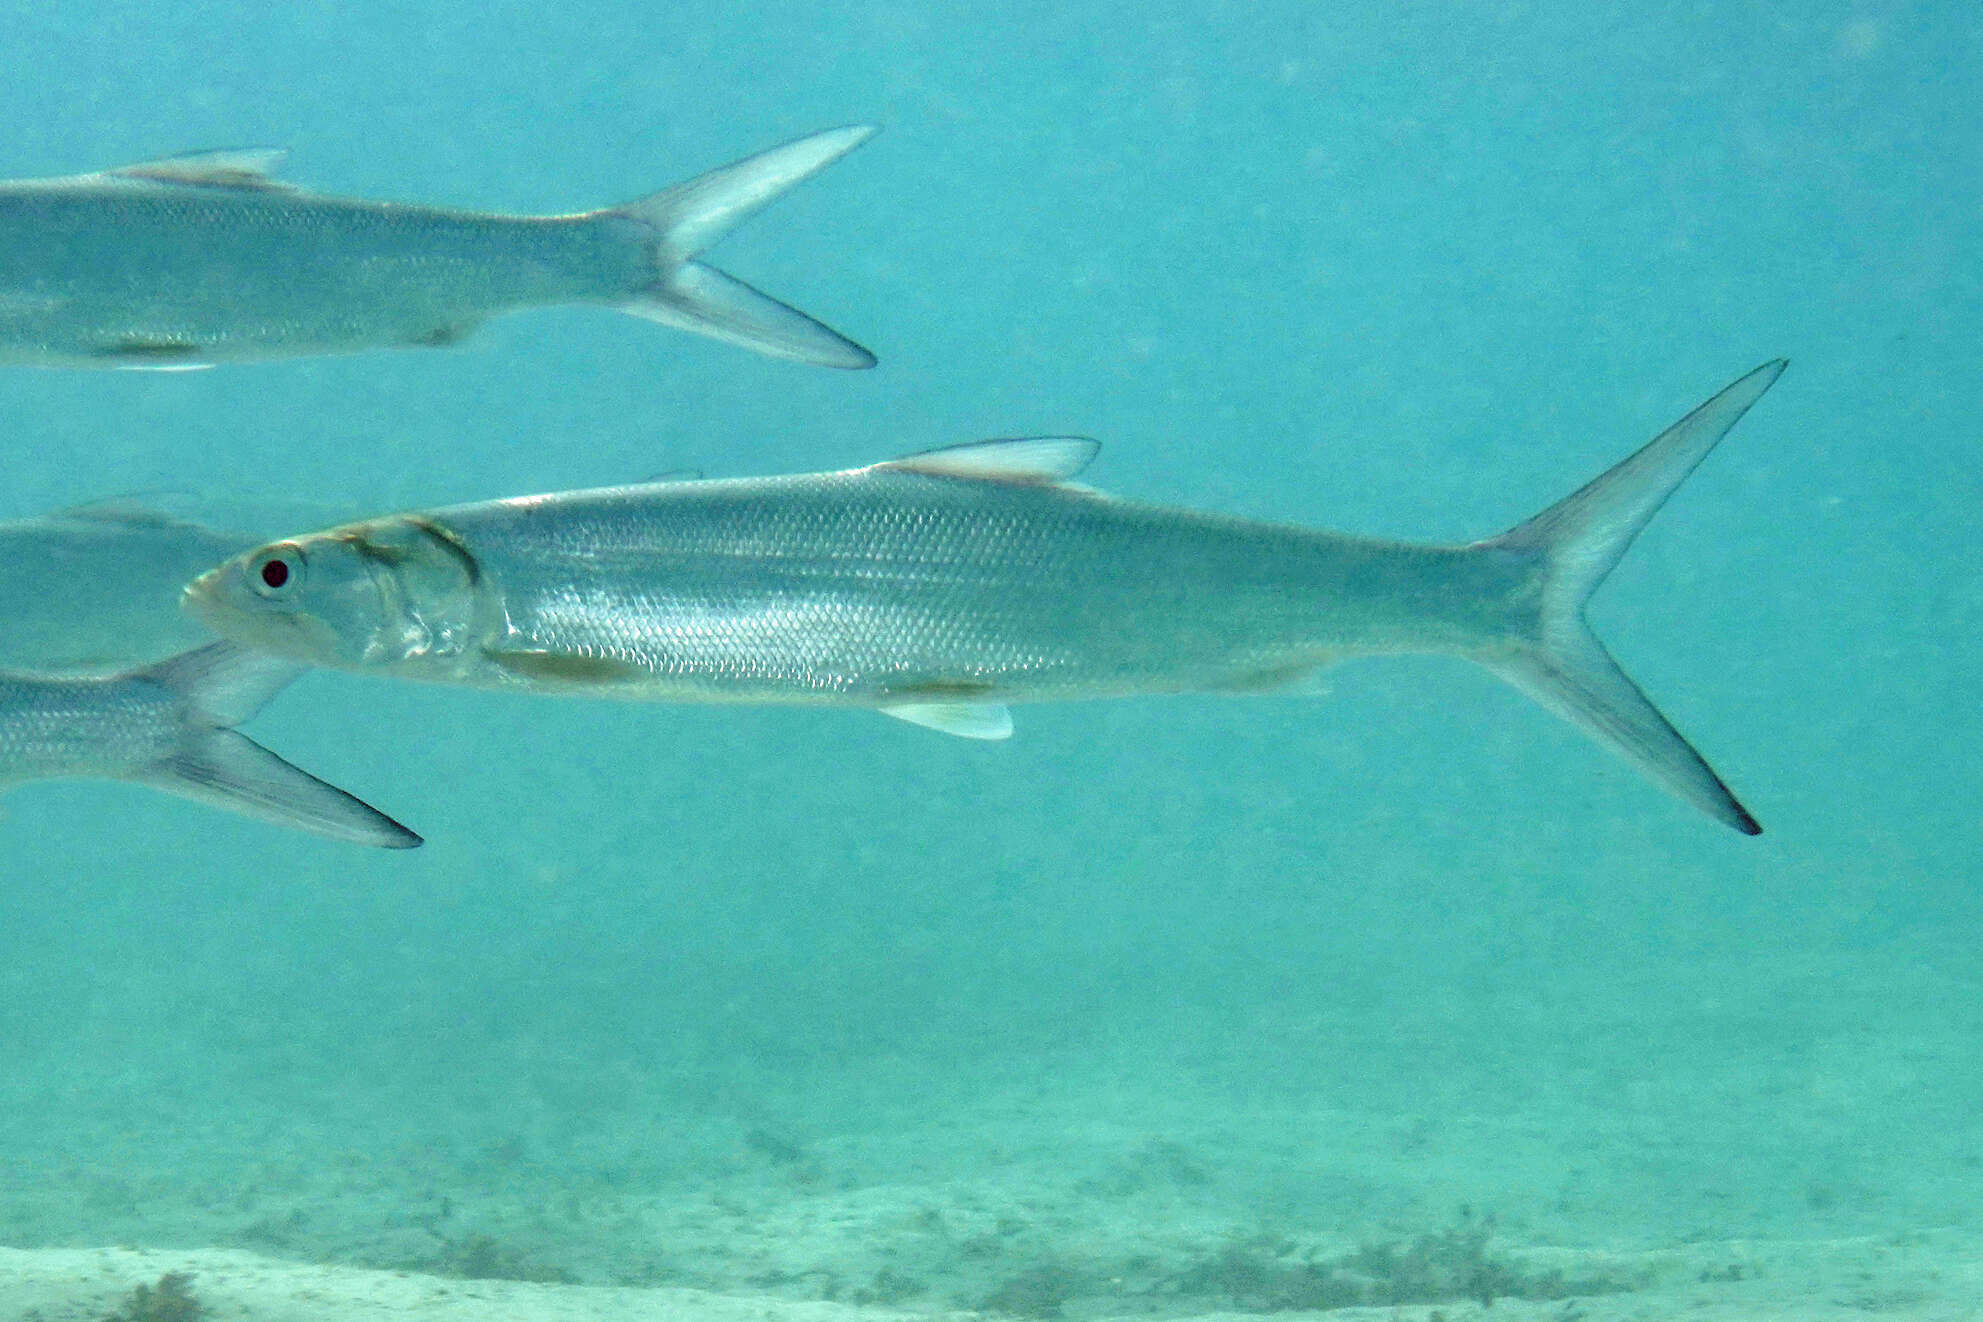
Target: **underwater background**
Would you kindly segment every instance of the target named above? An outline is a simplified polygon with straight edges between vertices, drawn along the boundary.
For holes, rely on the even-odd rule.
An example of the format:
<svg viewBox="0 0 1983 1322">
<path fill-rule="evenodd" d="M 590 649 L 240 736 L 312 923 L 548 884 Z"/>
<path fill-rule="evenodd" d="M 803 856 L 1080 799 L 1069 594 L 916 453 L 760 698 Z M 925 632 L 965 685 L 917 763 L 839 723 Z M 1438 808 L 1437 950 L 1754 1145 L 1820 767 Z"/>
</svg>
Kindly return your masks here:
<svg viewBox="0 0 1983 1322">
<path fill-rule="evenodd" d="M 1072 431 L 1106 443 L 1088 479 L 1123 496 L 1378 535 L 1460 541 L 1497 532 L 1572 490 L 1757 363 L 1787 355 L 1791 371 L 1673 500 L 1595 601 L 1597 632 L 1766 825 L 1758 840 L 1724 831 L 1480 670 L 1435 660 L 1362 661 L 1329 674 L 1329 694 L 1020 707 L 1009 744 L 978 745 L 855 712 L 582 703 L 307 675 L 250 727 L 256 738 L 424 833 L 411 855 L 351 849 L 120 784 L 33 784 L 7 795 L 0 823 L 0 1246 L 236 1246 L 300 1261 L 1054 1316 L 1550 1293 L 1528 1249 L 1627 1254 L 1706 1244 L 1983 1237 L 1983 634 L 1983 373 L 1983 26 L 1968 3 L 842 4 L 12 4 L 0 18 L 5 176 L 63 175 L 205 146 L 288 145 L 295 182 L 338 194 L 537 213 L 615 204 L 804 132 L 874 121 L 882 135 L 722 243 L 713 260 L 873 348 L 879 369 L 846 375 L 780 363 L 595 309 L 500 318 L 460 347 L 170 373 L 0 371 L 0 519 L 136 492 L 321 503 L 326 517 L 637 480 L 686 468 L 723 476 L 837 468 L 985 436 Z M 1640 1275 L 1574 1268 L 1557 1293 L 1634 1292 Z"/>
</svg>

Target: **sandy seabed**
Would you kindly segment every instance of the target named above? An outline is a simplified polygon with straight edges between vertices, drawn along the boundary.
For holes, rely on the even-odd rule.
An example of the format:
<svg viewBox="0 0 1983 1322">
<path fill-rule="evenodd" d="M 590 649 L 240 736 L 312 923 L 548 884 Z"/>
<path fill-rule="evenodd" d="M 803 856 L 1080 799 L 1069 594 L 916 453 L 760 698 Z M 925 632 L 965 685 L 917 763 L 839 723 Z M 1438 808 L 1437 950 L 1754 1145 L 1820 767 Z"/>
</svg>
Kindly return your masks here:
<svg viewBox="0 0 1983 1322">
<path fill-rule="evenodd" d="M 120 1005 L 93 1017 L 146 1030 L 111 1042 L 66 1036 L 0 1072 L 0 1243 L 0 1322 L 184 1322 L 193 1314 L 133 1308 L 133 1291 L 181 1273 L 209 1321 L 368 1318 L 1005 1318 L 1066 1322 L 1313 1314 L 1410 1320 L 1983 1318 L 1975 998 L 1969 987 L 1925 977 L 1919 959 L 1844 987 L 1829 967 L 1742 998 L 1661 973 L 1664 1000 L 1619 984 L 1611 1002 L 1525 974 L 1504 994 L 1414 987 L 1391 1003 L 1155 1016 L 1141 1038 L 1115 1020 L 1050 1041 L 989 1041 L 978 1053 L 802 1051 L 805 1025 L 745 1014 L 758 1036 L 724 1021 L 643 1061 L 541 1025 L 424 1064 L 340 1037 L 281 1039 L 288 1022 L 230 1018 L 202 1034 Z"/>
<path fill-rule="evenodd" d="M 662 1319 L 706 1319 L 710 1322 L 832 1322 L 869 1317 L 965 1318 L 982 1315 L 952 1310 L 933 1312 L 667 1288 L 628 1288 L 454 1279 L 413 1273 L 293 1263 L 235 1250 L 158 1251 L 107 1249 L 0 1250 L 0 1322 L 91 1322 L 129 1316 L 133 1291 L 177 1272 L 187 1278 L 186 1288 L 215 1322 L 340 1322 L 387 1318 L 410 1322 L 503 1318 L 524 1322 L 645 1322 Z M 1602 1297 L 1328 1309 L 1329 1317 L 1423 1322 L 1493 1319 L 1497 1322 L 1620 1322 L 1672 1317 L 1780 1322 L 1818 1322 L 1832 1318 L 1969 1319 L 1983 1317 L 1983 1243 L 1947 1232 L 1875 1239 L 1702 1245 L 1632 1258 L 1563 1254 L 1558 1264 L 1573 1272 L 1642 1274 L 1649 1284 L 1641 1291 Z M 1731 1260 L 1744 1264 L 1739 1279 L 1728 1279 Z M 1258 1313 L 1211 1313 L 1200 1317 L 1259 1317 Z"/>
</svg>

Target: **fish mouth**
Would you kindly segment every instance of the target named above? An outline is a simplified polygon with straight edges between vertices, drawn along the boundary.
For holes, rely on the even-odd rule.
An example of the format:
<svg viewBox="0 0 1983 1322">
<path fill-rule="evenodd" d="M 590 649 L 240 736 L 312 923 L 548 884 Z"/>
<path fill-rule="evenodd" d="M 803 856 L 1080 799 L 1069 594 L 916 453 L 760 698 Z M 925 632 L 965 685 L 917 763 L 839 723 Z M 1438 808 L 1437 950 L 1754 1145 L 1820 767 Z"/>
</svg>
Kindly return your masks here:
<svg viewBox="0 0 1983 1322">
<path fill-rule="evenodd" d="M 307 645 L 298 618 L 284 613 L 245 611 L 229 603 L 226 583 L 232 565 L 224 565 L 199 575 L 182 589 L 180 609 L 220 638 L 256 649 L 305 661 Z"/>
<path fill-rule="evenodd" d="M 217 568 L 203 573 L 186 585 L 182 591 L 180 605 L 182 611 L 211 628 L 215 626 L 215 616 L 219 609 L 218 591 L 219 583 L 223 570 Z"/>
</svg>

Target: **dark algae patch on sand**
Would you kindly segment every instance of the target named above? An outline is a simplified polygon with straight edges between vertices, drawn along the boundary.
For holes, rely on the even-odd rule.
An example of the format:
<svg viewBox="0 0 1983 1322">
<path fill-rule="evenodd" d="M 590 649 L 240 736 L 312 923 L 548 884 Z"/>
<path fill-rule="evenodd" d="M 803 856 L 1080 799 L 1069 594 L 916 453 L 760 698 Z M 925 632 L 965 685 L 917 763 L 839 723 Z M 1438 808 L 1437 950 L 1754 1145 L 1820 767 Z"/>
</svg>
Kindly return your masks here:
<svg viewBox="0 0 1983 1322">
<path fill-rule="evenodd" d="M 198 1322 L 210 1314 L 191 1292 L 191 1275 L 180 1272 L 170 1272 L 161 1276 L 155 1285 L 138 1284 L 116 1310 L 104 1316 L 99 1322 Z"/>
<path fill-rule="evenodd" d="M 486 1234 L 477 1233 L 444 1241 L 442 1250 L 434 1260 L 418 1265 L 419 1269 L 442 1275 L 474 1280 L 501 1280 L 534 1283 L 575 1284 L 578 1279 L 563 1267 L 537 1262 L 522 1250 Z"/>
<path fill-rule="evenodd" d="M 1539 1262 L 1537 1256 L 1495 1247 L 1493 1220 L 1465 1217 L 1446 1229 L 1405 1238 L 1374 1238 L 1346 1251 L 1325 1249 L 1274 1233 L 1237 1234 L 1214 1246 L 1180 1254 L 1142 1254 L 1116 1263 L 1051 1256 L 1013 1262 L 986 1294 L 955 1299 L 959 1305 L 1016 1318 L 1085 1318 L 1129 1309 L 1157 1316 L 1183 1316 L 1211 1311 L 1309 1312 L 1335 1309 L 1471 1303 L 1490 1308 L 1498 1300 L 1553 1301 L 1632 1292 L 1652 1285 L 1650 1272 L 1589 1265 L 1575 1269 Z"/>
<path fill-rule="evenodd" d="M 1645 1286 L 1645 1280 L 1609 1275 L 1572 1276 L 1557 1268 L 1536 1269 L 1491 1248 L 1492 1222 L 1462 1224 L 1407 1240 L 1369 1240 L 1348 1253 L 1333 1256 L 1302 1253 L 1293 1241 L 1269 1235 L 1235 1240 L 1170 1278 L 1166 1292 L 1190 1298 L 1215 1300 L 1253 1312 L 1309 1311 L 1356 1306 L 1388 1306 L 1473 1301 L 1489 1307 L 1496 1299 L 1551 1300 L 1628 1292 Z"/>
<path fill-rule="evenodd" d="M 1066 1304 L 1090 1284 L 1086 1275 L 1065 1263 L 1050 1261 L 1037 1264 L 1004 1280 L 980 1302 L 981 1311 L 1027 1318 L 1048 1319 L 1061 1317 Z"/>
</svg>

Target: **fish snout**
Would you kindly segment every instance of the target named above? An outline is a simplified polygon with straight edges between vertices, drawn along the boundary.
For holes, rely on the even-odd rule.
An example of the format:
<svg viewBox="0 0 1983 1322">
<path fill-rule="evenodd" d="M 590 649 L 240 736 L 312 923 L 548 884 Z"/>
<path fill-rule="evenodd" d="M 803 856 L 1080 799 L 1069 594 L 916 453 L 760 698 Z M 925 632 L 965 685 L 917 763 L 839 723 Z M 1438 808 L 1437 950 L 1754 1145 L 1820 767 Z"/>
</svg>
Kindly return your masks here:
<svg viewBox="0 0 1983 1322">
<path fill-rule="evenodd" d="M 286 611 L 267 609 L 267 604 L 247 587 L 248 564 L 243 560 L 233 560 L 197 576 L 181 590 L 180 609 L 222 639 L 259 650 L 307 661 L 307 646 L 298 627 L 299 617 Z"/>
<path fill-rule="evenodd" d="M 180 600 L 181 611 L 213 628 L 213 615 L 219 604 L 223 580 L 227 567 L 223 566 L 205 572 L 194 579 L 183 588 Z"/>
</svg>

